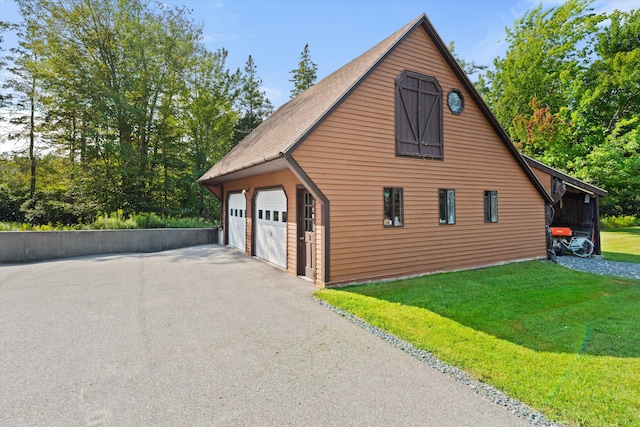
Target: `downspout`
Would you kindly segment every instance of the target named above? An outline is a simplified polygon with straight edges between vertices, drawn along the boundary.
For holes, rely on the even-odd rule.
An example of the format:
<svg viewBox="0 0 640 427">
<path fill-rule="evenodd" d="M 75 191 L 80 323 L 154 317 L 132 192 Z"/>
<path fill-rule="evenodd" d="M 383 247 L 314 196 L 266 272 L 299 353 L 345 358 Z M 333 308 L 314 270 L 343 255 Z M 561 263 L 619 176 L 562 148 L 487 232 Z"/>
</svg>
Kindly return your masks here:
<svg viewBox="0 0 640 427">
<path fill-rule="evenodd" d="M 286 160 L 292 173 L 300 180 L 307 189 L 322 205 L 321 223 L 324 227 L 323 240 L 322 244 L 324 252 L 323 260 L 324 276 L 324 283 L 326 284 L 330 282 L 330 203 L 328 199 L 294 159 L 287 153 L 281 152 L 279 156 Z"/>
</svg>

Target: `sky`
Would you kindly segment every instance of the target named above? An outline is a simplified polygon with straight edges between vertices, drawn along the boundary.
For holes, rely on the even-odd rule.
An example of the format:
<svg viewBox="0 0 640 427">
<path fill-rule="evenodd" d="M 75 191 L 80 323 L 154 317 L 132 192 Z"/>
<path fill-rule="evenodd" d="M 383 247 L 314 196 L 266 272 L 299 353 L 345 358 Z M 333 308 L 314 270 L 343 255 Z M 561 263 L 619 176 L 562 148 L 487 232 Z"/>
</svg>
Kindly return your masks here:
<svg viewBox="0 0 640 427">
<path fill-rule="evenodd" d="M 246 0 L 163 0 L 164 4 L 171 7 L 183 6 L 192 11 L 192 18 L 203 28 L 203 42 L 211 52 L 223 48 L 228 50 L 227 66 L 232 70 L 243 68 L 249 55 L 253 56 L 258 75 L 263 81 L 263 89 L 274 106 L 278 107 L 288 101 L 292 87 L 290 71 L 297 67 L 303 47 L 308 43 L 312 61 L 317 64 L 318 81 L 366 51 L 415 18 L 425 13 L 445 43 L 454 42 L 456 54 L 462 59 L 490 66 L 495 57 L 504 55 L 507 46 L 504 41 L 505 27 L 512 27 L 515 20 L 523 16 L 525 12 L 538 6 L 540 0 L 290 0 L 286 1 Z M 592 5 L 595 12 L 610 12 L 616 9 L 627 11 L 640 8 L 640 0 L 596 0 Z M 19 22 L 18 8 L 13 0 L 0 0 L 0 21 Z M 5 34 L 5 48 L 11 47 L 17 40 L 10 34 Z M 560 0 L 543 0 L 544 7 L 552 7 L 561 4 Z M 0 152 L 7 149 L 0 144 Z M 0 80 L 4 80 L 7 75 L 0 75 Z"/>
</svg>

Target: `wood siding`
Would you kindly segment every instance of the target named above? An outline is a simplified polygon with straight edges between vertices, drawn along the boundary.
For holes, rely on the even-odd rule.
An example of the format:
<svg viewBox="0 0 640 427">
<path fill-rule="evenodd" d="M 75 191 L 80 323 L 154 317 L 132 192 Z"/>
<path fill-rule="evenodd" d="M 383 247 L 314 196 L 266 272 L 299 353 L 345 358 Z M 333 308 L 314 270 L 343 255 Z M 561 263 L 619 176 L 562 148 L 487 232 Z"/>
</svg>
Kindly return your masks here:
<svg viewBox="0 0 640 427">
<path fill-rule="evenodd" d="M 283 188 L 287 199 L 287 272 L 294 275 L 297 275 L 297 242 L 296 201 L 296 186 L 300 183 L 296 177 L 288 169 L 267 174 L 259 175 L 247 178 L 224 183 L 225 199 L 227 193 L 235 191 L 247 190 L 245 196 L 247 200 L 246 255 L 251 256 L 255 251 L 251 245 L 253 228 L 252 229 L 253 209 L 252 203 L 256 191 L 261 189 L 279 187 Z M 223 213 L 226 217 L 226 205 Z"/>
<path fill-rule="evenodd" d="M 512 260 L 542 257 L 546 256 L 544 201 L 449 67 L 423 29 L 418 27 L 321 123 L 291 155 L 330 201 L 330 284 L 335 284 L 479 266 Z M 454 115 L 443 102 L 444 128 L 443 161 L 395 156 L 395 80 L 405 69 L 437 78 L 444 94 L 453 88 L 460 89 L 465 98 L 465 109 L 461 115 Z M 404 189 L 404 226 L 384 228 L 383 223 L 383 187 L 399 187 Z M 438 191 L 441 187 L 456 191 L 456 225 L 439 225 Z M 497 190 L 499 203 L 497 223 L 484 223 L 484 190 Z M 319 247 L 317 266 L 322 270 L 324 249 Z"/>
<path fill-rule="evenodd" d="M 536 168 L 532 167 L 532 170 L 538 178 L 545 188 L 550 195 L 553 196 L 552 181 L 552 176 L 549 174 Z"/>
</svg>

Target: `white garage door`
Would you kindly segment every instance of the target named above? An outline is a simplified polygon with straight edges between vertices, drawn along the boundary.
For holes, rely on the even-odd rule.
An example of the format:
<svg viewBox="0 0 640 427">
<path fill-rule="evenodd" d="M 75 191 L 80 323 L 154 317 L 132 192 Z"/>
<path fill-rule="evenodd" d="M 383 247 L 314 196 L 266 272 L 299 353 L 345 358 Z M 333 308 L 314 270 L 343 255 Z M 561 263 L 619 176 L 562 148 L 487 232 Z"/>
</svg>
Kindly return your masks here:
<svg viewBox="0 0 640 427">
<path fill-rule="evenodd" d="M 283 190 L 262 190 L 257 195 L 255 204 L 256 232 L 255 242 L 256 246 L 256 256 L 257 256 L 279 266 L 286 268 L 287 213 L 287 200 Z"/>
<path fill-rule="evenodd" d="M 229 195 L 227 220 L 228 226 L 228 244 L 244 252 L 246 249 L 246 197 L 241 193 L 233 193 Z"/>
</svg>

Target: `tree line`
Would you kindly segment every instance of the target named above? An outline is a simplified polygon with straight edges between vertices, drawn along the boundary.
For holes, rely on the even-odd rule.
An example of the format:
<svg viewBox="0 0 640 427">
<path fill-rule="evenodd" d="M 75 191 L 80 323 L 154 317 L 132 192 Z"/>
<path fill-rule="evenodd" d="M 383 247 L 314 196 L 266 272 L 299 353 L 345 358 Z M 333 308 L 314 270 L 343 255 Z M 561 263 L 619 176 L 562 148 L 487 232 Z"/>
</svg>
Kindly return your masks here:
<svg viewBox="0 0 640 427">
<path fill-rule="evenodd" d="M 0 220 L 71 223 L 91 219 L 103 212 L 153 212 L 166 215 L 217 217 L 219 210 L 215 197 L 206 196 L 195 180 L 274 111 L 264 91 L 253 57 L 249 56 L 243 70 L 232 71 L 226 66 L 227 50 L 207 51 L 202 42 L 202 29 L 194 23 L 188 10 L 142 0 L 17 0 L 23 21 L 19 26 L 19 47 L 0 54 L 0 70 L 8 67 L 13 76 L 0 94 L 0 107 L 10 107 L 26 113 L 10 119 L 19 131 L 12 136 L 28 141 L 29 150 L 0 157 Z M 552 8 L 535 7 L 506 30 L 507 52 L 494 60 L 492 69 L 472 62 L 459 61 L 467 73 L 479 75 L 475 85 L 493 112 L 523 153 L 608 190 L 610 195 L 601 201 L 602 214 L 640 216 L 640 11 L 594 14 L 589 0 L 570 0 Z M 291 70 L 292 98 L 316 82 L 316 68 L 306 44 L 296 68 Z M 40 155 L 33 149 L 38 138 L 49 148 Z M 0 30 L 12 29 L 9 24 L 0 22 Z"/>
<path fill-rule="evenodd" d="M 17 0 L 23 22 L 15 27 L 2 22 L 2 29 L 19 31 L 19 47 L 4 53 L 1 67 L 8 67 L 11 73 L 0 99 L 1 106 L 22 112 L 20 116 L 8 118 L 16 131 L 2 137 L 29 141 L 27 151 L 0 157 L 0 219 L 38 223 L 56 222 L 71 223 L 90 220 L 103 212 L 154 212 L 168 215 L 218 217 L 218 206 L 214 198 L 206 196 L 195 180 L 273 112 L 273 106 L 265 94 L 253 57 L 249 56 L 243 70 L 232 71 L 226 66 L 227 50 L 207 51 L 202 42 L 202 29 L 194 23 L 188 10 L 142 0 Z M 292 70 L 293 96 L 315 82 L 316 65 L 312 61 L 306 44 L 298 68 Z M 48 148 L 39 156 L 35 150 L 38 140 Z"/>
<path fill-rule="evenodd" d="M 481 74 L 476 85 L 493 112 L 522 152 L 547 164 L 605 189 L 610 194 L 601 201 L 602 214 L 640 216 L 640 9 L 625 12 L 617 11 L 607 14 L 594 14 L 589 0 L 569 0 L 558 6 L 544 10 L 542 4 L 528 12 L 506 31 L 507 52 L 493 61 L 494 68 Z"/>
</svg>

